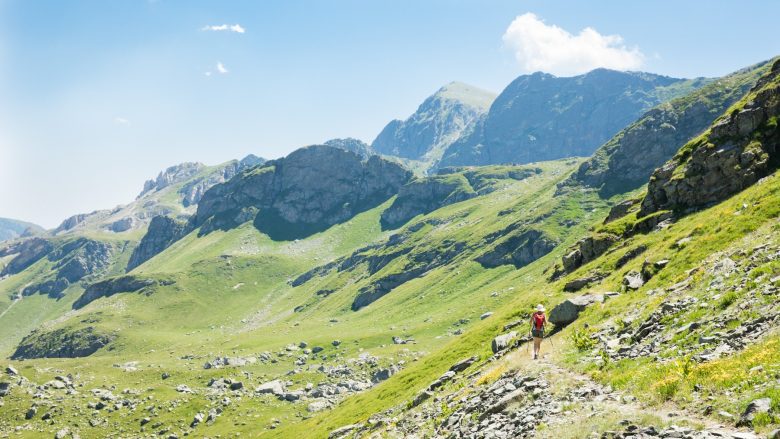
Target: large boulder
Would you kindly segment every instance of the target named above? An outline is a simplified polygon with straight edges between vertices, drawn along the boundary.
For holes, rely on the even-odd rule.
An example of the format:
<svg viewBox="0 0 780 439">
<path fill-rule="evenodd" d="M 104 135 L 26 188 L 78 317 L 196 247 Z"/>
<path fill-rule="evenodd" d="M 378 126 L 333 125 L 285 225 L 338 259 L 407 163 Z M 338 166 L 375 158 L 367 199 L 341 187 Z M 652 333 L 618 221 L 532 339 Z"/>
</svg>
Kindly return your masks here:
<svg viewBox="0 0 780 439">
<path fill-rule="evenodd" d="M 518 334 L 516 331 L 512 331 L 512 332 L 505 334 L 500 335 L 494 338 L 491 344 L 491 349 L 494 354 L 506 349 L 510 347 L 513 341 L 517 338 Z"/>
<path fill-rule="evenodd" d="M 771 404 L 772 402 L 770 398 L 762 398 L 751 401 L 748 405 L 737 423 L 737 427 L 752 427 L 756 415 L 769 413 L 771 409 Z"/>
<path fill-rule="evenodd" d="M 556 326 L 564 326 L 574 322 L 585 308 L 594 303 L 600 303 L 604 301 L 604 296 L 596 294 L 587 294 L 576 297 L 567 299 L 554 307 L 549 315 L 549 321 Z"/>
</svg>

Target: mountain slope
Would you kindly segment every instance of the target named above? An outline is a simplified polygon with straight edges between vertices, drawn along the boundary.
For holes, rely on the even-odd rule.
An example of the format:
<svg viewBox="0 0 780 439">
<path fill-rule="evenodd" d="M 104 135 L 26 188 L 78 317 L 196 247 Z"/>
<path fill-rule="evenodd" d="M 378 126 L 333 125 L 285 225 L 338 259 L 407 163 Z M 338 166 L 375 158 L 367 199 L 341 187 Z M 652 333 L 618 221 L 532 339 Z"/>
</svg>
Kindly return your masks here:
<svg viewBox="0 0 780 439">
<path fill-rule="evenodd" d="M 488 114 L 445 150 L 440 166 L 477 165 L 508 163 L 524 163 L 575 156 L 589 156 L 599 146 L 650 108 L 705 84 L 708 80 L 685 80 L 644 73 L 621 72 L 604 69 L 596 69 L 586 74 L 572 77 L 558 77 L 542 73 L 520 76 L 505 88 L 492 104 Z"/>
<path fill-rule="evenodd" d="M 77 214 L 63 221 L 61 225 L 52 232 L 56 234 L 77 233 L 124 233 L 131 234 L 144 229 L 154 217 L 159 215 L 184 216 L 192 214 L 204 193 L 213 186 L 228 180 L 241 171 L 262 164 L 266 160 L 250 155 L 241 160 L 235 160 L 214 166 L 206 166 L 200 163 L 184 163 L 170 167 L 160 173 L 155 179 L 149 180 L 145 183 L 142 191 L 134 201 L 125 205 L 121 205 L 109 210 L 100 210 L 85 214 Z"/>
<path fill-rule="evenodd" d="M 0 242 L 20 237 L 21 236 L 40 233 L 45 230 L 43 228 L 35 224 L 17 220 L 5 218 L 0 218 Z"/>
<path fill-rule="evenodd" d="M 770 67 L 772 63 L 767 61 L 720 78 L 684 96 L 673 99 L 654 108 L 616 135 L 596 151 L 591 159 L 585 162 L 566 184 L 570 186 L 579 184 L 598 189 L 604 197 L 634 189 L 646 183 L 652 172 L 670 158 L 689 140 L 703 131 L 728 108 L 743 96 Z"/>
<path fill-rule="evenodd" d="M 482 115 L 486 112 L 496 95 L 464 83 L 452 82 L 439 89 L 436 93 L 426 99 L 407 120 L 393 120 L 387 125 L 372 143 L 372 148 L 381 154 L 398 156 L 402 158 L 421 160 L 430 163 L 437 161 L 445 149 Z"/>
</svg>

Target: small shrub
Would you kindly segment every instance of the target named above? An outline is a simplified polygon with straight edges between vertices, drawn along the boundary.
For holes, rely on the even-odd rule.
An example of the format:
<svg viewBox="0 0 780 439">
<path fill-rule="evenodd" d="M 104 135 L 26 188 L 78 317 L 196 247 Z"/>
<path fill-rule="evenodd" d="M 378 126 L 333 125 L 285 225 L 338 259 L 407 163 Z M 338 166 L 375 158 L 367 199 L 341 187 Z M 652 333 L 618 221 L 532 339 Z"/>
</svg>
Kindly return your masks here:
<svg viewBox="0 0 780 439">
<path fill-rule="evenodd" d="M 737 293 L 733 291 L 729 291 L 729 292 L 722 296 L 717 305 L 720 310 L 724 310 L 733 304 L 739 297 Z"/>
<path fill-rule="evenodd" d="M 591 336 L 591 332 L 583 328 L 582 329 L 578 329 L 573 332 L 570 337 L 571 340 L 576 349 L 581 352 L 592 350 L 595 346 L 596 342 Z"/>
</svg>

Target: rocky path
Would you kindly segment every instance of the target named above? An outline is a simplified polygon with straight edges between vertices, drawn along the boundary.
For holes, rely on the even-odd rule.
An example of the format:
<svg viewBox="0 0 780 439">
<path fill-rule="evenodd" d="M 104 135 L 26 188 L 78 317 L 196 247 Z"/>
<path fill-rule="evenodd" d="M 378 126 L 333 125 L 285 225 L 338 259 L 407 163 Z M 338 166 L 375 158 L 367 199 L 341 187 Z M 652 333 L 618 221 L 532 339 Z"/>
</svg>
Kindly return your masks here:
<svg viewBox="0 0 780 439">
<path fill-rule="evenodd" d="M 681 409 L 670 403 L 652 407 L 641 403 L 633 396 L 596 383 L 589 377 L 561 366 L 555 360 L 558 354 L 554 345 L 545 343 L 544 348 L 549 350 L 541 359 L 534 361 L 522 346 L 506 357 L 505 361 L 516 369 L 512 383 L 519 383 L 536 398 L 523 404 L 522 399 L 515 396 L 512 403 L 520 403 L 518 412 L 512 413 L 511 404 L 500 402 L 501 412 L 509 412 L 509 419 L 516 419 L 523 416 L 525 431 L 514 430 L 514 434 L 520 437 L 559 438 L 675 438 L 702 439 L 713 438 L 758 439 L 762 437 L 746 430 L 741 430 L 721 424 L 712 419 Z M 513 437 L 499 434 L 479 435 L 471 437 Z M 620 425 L 622 429 L 604 429 L 609 423 Z M 482 423 L 479 428 L 491 428 L 490 423 Z M 487 391 L 501 387 L 494 384 Z M 506 377 L 501 377 L 498 382 L 507 381 Z M 520 387 L 513 384 L 508 387 Z M 529 414 L 535 418 L 532 422 Z"/>
</svg>

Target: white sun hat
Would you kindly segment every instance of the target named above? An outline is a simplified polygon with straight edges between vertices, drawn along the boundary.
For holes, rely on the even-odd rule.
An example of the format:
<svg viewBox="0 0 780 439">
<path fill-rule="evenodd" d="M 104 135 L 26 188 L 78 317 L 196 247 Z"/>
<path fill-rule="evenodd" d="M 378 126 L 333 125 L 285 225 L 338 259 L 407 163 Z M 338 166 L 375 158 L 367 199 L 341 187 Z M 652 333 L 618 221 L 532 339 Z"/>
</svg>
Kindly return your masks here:
<svg viewBox="0 0 780 439">
<path fill-rule="evenodd" d="M 545 307 L 541 304 L 538 304 L 536 307 L 536 311 L 540 312 L 544 312 L 545 311 Z"/>
</svg>

